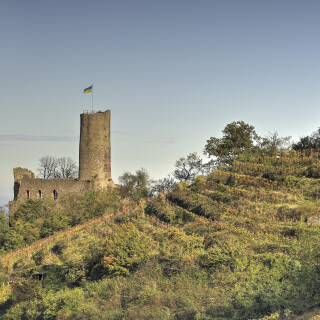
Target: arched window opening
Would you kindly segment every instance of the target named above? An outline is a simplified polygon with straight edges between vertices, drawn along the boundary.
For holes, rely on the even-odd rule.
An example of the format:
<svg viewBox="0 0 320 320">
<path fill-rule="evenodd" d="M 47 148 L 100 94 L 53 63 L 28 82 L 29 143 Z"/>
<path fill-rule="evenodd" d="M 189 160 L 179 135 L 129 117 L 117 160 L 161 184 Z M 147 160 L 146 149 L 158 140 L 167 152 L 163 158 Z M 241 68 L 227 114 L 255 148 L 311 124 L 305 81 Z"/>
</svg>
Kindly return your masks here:
<svg viewBox="0 0 320 320">
<path fill-rule="evenodd" d="M 55 201 L 58 197 L 58 194 L 56 190 L 53 191 L 53 197 Z"/>
<path fill-rule="evenodd" d="M 39 197 L 40 200 L 43 196 L 42 191 L 40 190 L 38 191 Z"/>
<path fill-rule="evenodd" d="M 17 182 L 15 182 L 14 185 L 14 200 L 17 200 L 19 192 L 20 186 L 21 185 Z"/>
<path fill-rule="evenodd" d="M 28 189 L 26 193 L 27 199 L 30 199 L 30 191 Z"/>
</svg>

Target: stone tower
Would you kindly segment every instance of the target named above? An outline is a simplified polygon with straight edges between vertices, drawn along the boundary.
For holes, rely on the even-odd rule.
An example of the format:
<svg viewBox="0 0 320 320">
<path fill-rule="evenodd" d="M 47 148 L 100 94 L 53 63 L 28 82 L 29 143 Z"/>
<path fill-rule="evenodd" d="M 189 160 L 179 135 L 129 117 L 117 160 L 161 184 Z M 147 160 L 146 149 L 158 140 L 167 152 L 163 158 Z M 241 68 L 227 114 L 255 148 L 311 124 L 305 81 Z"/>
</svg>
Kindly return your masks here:
<svg viewBox="0 0 320 320">
<path fill-rule="evenodd" d="M 110 115 L 111 117 L 110 109 L 104 112 L 88 113 L 84 113 L 80 114 L 81 120 L 79 158 L 79 179 L 89 181 L 95 180 L 102 188 L 112 184 L 111 173 L 111 153 L 110 130 Z"/>
</svg>

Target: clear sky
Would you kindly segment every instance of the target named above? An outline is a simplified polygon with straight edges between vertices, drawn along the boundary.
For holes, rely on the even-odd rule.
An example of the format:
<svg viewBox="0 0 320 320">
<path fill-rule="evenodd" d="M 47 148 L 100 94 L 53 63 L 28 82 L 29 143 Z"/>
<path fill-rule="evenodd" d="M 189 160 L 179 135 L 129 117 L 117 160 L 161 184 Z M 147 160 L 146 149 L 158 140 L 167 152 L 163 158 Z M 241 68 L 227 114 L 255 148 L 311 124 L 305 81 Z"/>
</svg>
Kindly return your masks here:
<svg viewBox="0 0 320 320">
<path fill-rule="evenodd" d="M 145 0 L 62 0 L 11 0 L 1 1 L 0 20 L 0 83 L 1 91 L 0 144 L 1 156 L 0 185 L 0 206 L 13 198 L 13 167 L 21 166 L 37 172 L 39 158 L 46 155 L 65 156 L 78 160 L 80 113 L 91 108 L 91 94 L 82 94 L 83 89 L 94 83 L 94 110 L 112 109 L 112 175 L 115 181 L 126 170 L 132 172 L 144 166 L 155 180 L 173 171 L 175 160 L 192 152 L 202 153 L 206 140 L 213 136 L 219 137 L 226 123 L 242 120 L 254 126 L 259 134 L 264 135 L 276 131 L 282 136 L 292 136 L 295 141 L 319 128 L 320 80 L 320 44 L 319 40 L 320 22 L 320 0 Z"/>
</svg>

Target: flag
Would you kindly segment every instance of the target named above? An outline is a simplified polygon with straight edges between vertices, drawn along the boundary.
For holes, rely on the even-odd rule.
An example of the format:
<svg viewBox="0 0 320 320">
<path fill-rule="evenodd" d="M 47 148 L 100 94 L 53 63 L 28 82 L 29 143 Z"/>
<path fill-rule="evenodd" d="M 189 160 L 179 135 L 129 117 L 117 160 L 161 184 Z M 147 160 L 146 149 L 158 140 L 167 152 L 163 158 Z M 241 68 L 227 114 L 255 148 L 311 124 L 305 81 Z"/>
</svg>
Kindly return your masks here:
<svg viewBox="0 0 320 320">
<path fill-rule="evenodd" d="M 89 93 L 93 91 L 93 87 L 91 84 L 91 86 L 83 90 L 85 91 L 82 93 Z"/>
</svg>

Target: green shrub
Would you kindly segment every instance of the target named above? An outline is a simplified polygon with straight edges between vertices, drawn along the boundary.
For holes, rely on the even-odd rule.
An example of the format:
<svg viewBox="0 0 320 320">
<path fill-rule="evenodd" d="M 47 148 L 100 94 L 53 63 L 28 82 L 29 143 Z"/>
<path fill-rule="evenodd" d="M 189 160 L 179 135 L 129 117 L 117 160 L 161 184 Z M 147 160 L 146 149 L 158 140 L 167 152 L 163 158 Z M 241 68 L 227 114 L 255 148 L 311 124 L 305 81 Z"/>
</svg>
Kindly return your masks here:
<svg viewBox="0 0 320 320">
<path fill-rule="evenodd" d="M 72 311 L 74 311 L 84 303 L 85 299 L 85 294 L 82 288 L 76 288 L 72 289 L 65 289 L 54 293 L 50 291 L 43 300 L 43 320 L 60 318 L 61 319 L 68 319 L 67 315 L 71 317 Z"/>
<path fill-rule="evenodd" d="M 64 249 L 66 249 L 68 245 L 67 241 L 63 239 L 60 239 L 56 241 L 51 249 L 51 251 L 55 254 L 59 255 L 63 253 Z"/>
<path fill-rule="evenodd" d="M 42 271 L 46 273 L 42 282 L 43 289 L 47 291 L 57 291 L 61 289 L 66 285 L 65 281 L 64 272 L 65 274 L 65 269 L 63 266 L 59 265 L 47 265 L 42 268 Z"/>
<path fill-rule="evenodd" d="M 92 301 L 88 302 L 85 302 L 78 307 L 76 311 L 72 313 L 72 317 L 68 319 L 73 320 L 81 320 L 85 319 L 88 320 L 92 320 L 111 319 L 109 318 L 105 318 L 103 312 L 99 306 L 100 305 L 98 305 Z"/>
<path fill-rule="evenodd" d="M 10 308 L 6 313 L 3 318 L 5 320 L 28 320 L 28 318 L 26 316 L 26 310 L 27 310 L 29 306 L 29 302 L 23 302 L 18 304 L 17 304 Z M 37 319 L 36 317 L 35 319 Z"/>
<path fill-rule="evenodd" d="M 309 178 L 316 178 L 316 179 L 320 178 L 320 163 L 318 162 L 311 162 L 308 167 L 307 167 L 303 173 L 303 175 Z"/>
<path fill-rule="evenodd" d="M 181 191 L 177 188 L 176 190 L 169 192 L 166 196 L 168 200 L 185 209 L 194 213 L 205 217 L 214 220 L 218 220 L 220 216 L 217 209 L 216 204 L 214 201 L 207 197 L 193 192 L 187 189 Z"/>
<path fill-rule="evenodd" d="M 159 261 L 161 265 L 163 271 L 165 275 L 170 276 L 174 274 L 178 274 L 182 272 L 191 272 L 191 270 L 198 270 L 198 264 L 197 264 L 199 253 L 202 252 L 204 246 L 203 243 L 203 237 L 195 235 L 188 235 L 182 232 L 176 231 L 168 234 L 167 236 L 169 241 L 164 241 L 159 249 Z"/>
<path fill-rule="evenodd" d="M 115 226 L 106 243 L 106 250 L 104 254 L 103 264 L 109 274 L 127 276 L 130 272 L 135 270 L 141 262 L 151 253 L 150 246 L 151 238 L 138 230 L 131 222 L 125 225 Z"/>
<path fill-rule="evenodd" d="M 235 186 L 236 182 L 236 179 L 234 174 L 230 174 L 228 178 L 227 179 L 225 184 L 229 186 Z"/>
<path fill-rule="evenodd" d="M 206 193 L 207 196 L 213 200 L 219 202 L 226 203 L 230 203 L 232 199 L 230 195 L 226 193 L 218 191 L 213 191 L 215 192 Z"/>
<path fill-rule="evenodd" d="M 40 298 L 42 294 L 42 287 L 40 282 L 31 278 L 19 281 L 12 284 L 12 296 L 14 301 L 29 301 L 38 298 Z"/>
<path fill-rule="evenodd" d="M 207 250 L 207 252 L 200 257 L 200 263 L 202 267 L 210 270 L 211 269 L 215 270 L 217 268 L 222 265 L 227 266 L 232 270 L 234 269 L 235 261 L 235 260 L 232 256 L 232 252 L 226 248 L 220 247 L 216 247 L 212 248 L 212 247 Z"/>
<path fill-rule="evenodd" d="M 278 208 L 276 216 L 280 221 L 285 221 L 289 220 L 293 221 L 298 222 L 303 220 L 304 221 L 307 217 L 320 214 L 319 206 L 311 203 L 305 203 L 298 206 L 283 205 Z"/>
<path fill-rule="evenodd" d="M 37 251 L 34 255 L 33 253 L 32 259 L 36 262 L 35 263 L 37 266 L 42 264 L 43 260 L 45 256 L 45 254 L 44 250 L 40 249 L 42 250 Z"/>
<path fill-rule="evenodd" d="M 194 220 L 194 214 L 180 207 L 170 205 L 163 196 L 160 195 L 155 197 L 148 201 L 145 210 L 147 214 L 155 216 L 162 221 L 169 223 L 182 223 Z"/>
</svg>

